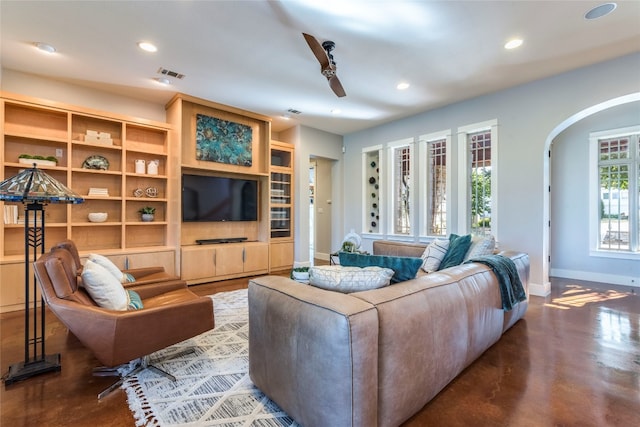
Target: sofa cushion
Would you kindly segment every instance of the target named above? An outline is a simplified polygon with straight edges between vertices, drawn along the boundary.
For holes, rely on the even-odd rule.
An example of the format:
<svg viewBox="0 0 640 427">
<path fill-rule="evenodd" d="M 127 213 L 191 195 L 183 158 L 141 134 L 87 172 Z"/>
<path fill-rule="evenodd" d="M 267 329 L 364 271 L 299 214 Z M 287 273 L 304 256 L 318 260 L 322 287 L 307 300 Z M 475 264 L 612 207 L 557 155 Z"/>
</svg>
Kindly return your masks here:
<svg viewBox="0 0 640 427">
<path fill-rule="evenodd" d="M 471 244 L 471 235 L 460 236 L 452 233 L 449 238 L 449 247 L 438 269 L 440 270 L 461 264 Z"/>
<path fill-rule="evenodd" d="M 89 260 L 90 260 L 98 264 L 104 268 L 117 278 L 121 283 L 128 283 L 135 282 L 135 278 L 131 275 L 123 272 L 109 259 L 102 255 L 93 253 L 89 255 Z"/>
<path fill-rule="evenodd" d="M 348 293 L 380 288 L 389 285 L 391 278 L 395 272 L 391 269 L 376 267 L 348 267 L 340 265 L 333 265 L 331 266 L 323 266 L 311 267 L 309 270 L 309 284 L 324 289 Z"/>
<path fill-rule="evenodd" d="M 466 261 L 473 258 L 491 255 L 493 254 L 495 247 L 495 238 L 492 234 L 488 236 L 473 236 L 471 244 L 465 256 L 464 261 Z"/>
<path fill-rule="evenodd" d="M 435 239 L 426 247 L 424 252 L 422 255 L 423 262 L 421 267 L 425 272 L 430 273 L 434 271 L 437 271 L 450 245 L 450 241 L 445 239 Z"/>
<path fill-rule="evenodd" d="M 422 258 L 416 257 L 398 257 L 379 255 L 368 255 L 356 253 L 339 252 L 340 265 L 345 266 L 351 266 L 360 267 L 375 266 L 383 268 L 388 268 L 394 271 L 394 275 L 391 279 L 391 283 L 396 283 L 414 279 L 423 262 Z"/>
<path fill-rule="evenodd" d="M 123 286 L 115 276 L 106 269 L 94 261 L 88 260 L 85 264 L 82 273 L 82 279 L 84 287 L 95 302 L 101 307 L 113 310 L 123 311 L 127 310 L 129 302 L 129 297 Z"/>
</svg>

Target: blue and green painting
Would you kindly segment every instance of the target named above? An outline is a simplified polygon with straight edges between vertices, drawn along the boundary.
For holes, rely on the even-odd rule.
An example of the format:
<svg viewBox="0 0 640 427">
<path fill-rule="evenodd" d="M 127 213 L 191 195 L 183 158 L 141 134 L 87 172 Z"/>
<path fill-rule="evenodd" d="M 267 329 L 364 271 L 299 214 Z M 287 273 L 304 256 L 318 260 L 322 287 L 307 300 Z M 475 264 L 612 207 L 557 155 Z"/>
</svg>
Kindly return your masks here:
<svg viewBox="0 0 640 427">
<path fill-rule="evenodd" d="M 196 114 L 196 160 L 209 161 L 235 165 L 248 166 L 252 166 L 252 128 L 249 126 L 220 119 L 200 114 Z"/>
</svg>

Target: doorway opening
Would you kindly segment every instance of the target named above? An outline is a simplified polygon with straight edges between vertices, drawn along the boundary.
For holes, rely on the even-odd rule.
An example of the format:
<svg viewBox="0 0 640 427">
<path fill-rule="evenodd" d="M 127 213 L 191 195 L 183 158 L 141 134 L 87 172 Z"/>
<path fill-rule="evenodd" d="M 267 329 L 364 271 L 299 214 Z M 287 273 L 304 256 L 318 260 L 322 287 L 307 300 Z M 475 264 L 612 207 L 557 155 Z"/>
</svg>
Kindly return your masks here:
<svg viewBox="0 0 640 427">
<path fill-rule="evenodd" d="M 309 168 L 309 252 L 309 257 L 311 267 L 315 264 L 315 237 L 316 231 L 314 202 L 315 194 L 316 172 L 316 162 L 310 159 Z"/>
</svg>

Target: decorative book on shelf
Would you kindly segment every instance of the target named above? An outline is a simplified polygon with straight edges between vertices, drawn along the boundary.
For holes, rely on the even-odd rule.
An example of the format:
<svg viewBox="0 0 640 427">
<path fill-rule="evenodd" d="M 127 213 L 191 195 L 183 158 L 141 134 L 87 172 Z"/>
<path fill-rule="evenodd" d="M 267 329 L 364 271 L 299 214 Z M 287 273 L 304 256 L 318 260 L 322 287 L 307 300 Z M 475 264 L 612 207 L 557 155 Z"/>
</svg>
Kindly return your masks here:
<svg viewBox="0 0 640 427">
<path fill-rule="evenodd" d="M 18 206 L 16 205 L 5 205 L 4 208 L 4 223 L 7 224 L 17 224 L 19 223 Z"/>
<path fill-rule="evenodd" d="M 109 195 L 108 188 L 99 188 L 91 187 L 88 192 L 88 196 L 99 196 L 108 197 Z"/>
</svg>

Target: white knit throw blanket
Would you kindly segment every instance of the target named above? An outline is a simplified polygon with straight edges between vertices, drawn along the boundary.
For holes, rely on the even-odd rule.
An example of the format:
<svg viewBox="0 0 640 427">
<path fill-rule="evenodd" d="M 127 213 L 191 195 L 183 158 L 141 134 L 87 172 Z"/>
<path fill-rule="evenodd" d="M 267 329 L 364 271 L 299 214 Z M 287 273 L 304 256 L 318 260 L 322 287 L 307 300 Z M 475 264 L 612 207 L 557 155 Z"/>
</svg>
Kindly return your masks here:
<svg viewBox="0 0 640 427">
<path fill-rule="evenodd" d="M 127 393 L 129 406 L 135 417 L 137 426 L 214 426 L 237 427 L 241 426 L 296 427 L 300 426 L 265 396 L 250 380 L 248 372 L 248 316 L 247 289 L 216 294 L 212 296 L 214 303 L 215 329 L 152 354 L 151 363 L 177 377 L 175 382 L 148 369 L 125 382 L 122 387 Z M 191 348 L 196 351 L 177 358 L 170 357 Z"/>
</svg>

